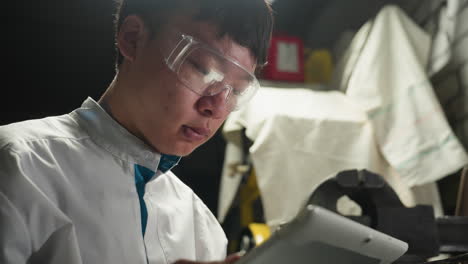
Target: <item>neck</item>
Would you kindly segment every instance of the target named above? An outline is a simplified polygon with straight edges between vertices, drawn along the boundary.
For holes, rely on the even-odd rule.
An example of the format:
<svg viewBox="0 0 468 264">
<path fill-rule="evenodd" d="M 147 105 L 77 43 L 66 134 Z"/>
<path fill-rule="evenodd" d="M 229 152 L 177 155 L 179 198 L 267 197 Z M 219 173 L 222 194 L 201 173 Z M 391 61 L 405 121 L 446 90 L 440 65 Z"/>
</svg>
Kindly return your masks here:
<svg viewBox="0 0 468 264">
<path fill-rule="evenodd" d="M 156 148 L 149 143 L 140 131 L 137 126 L 135 122 L 134 113 L 132 112 L 133 108 L 131 104 L 128 100 L 130 96 L 126 94 L 124 89 L 125 85 L 119 77 L 118 72 L 115 77 L 109 86 L 101 97 L 98 102 L 103 109 L 117 122 L 128 131 L 135 136 L 159 152 Z"/>
<path fill-rule="evenodd" d="M 131 110 L 132 108 L 128 106 L 125 96 L 122 91 L 121 83 L 119 79 L 118 72 L 113 80 L 104 93 L 98 101 L 100 105 L 110 116 L 131 133 L 141 139 L 143 138 L 139 135 L 138 130 L 131 117 Z"/>
<path fill-rule="evenodd" d="M 117 75 L 116 75 L 113 80 L 104 93 L 98 101 L 99 104 L 110 116 L 121 124 L 123 123 L 114 115 L 112 106 L 114 101 L 115 95 L 115 88 L 117 81 Z"/>
</svg>

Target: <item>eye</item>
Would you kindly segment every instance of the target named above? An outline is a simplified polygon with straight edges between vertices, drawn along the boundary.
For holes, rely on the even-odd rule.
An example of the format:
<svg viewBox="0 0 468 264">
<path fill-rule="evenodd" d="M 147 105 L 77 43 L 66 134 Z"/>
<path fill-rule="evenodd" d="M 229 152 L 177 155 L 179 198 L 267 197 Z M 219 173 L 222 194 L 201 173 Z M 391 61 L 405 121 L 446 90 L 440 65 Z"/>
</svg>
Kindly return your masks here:
<svg viewBox="0 0 468 264">
<path fill-rule="evenodd" d="M 195 60 L 191 59 L 187 59 L 188 64 L 193 68 L 200 73 L 204 75 L 208 74 L 208 71 L 197 62 Z"/>
<path fill-rule="evenodd" d="M 232 92 L 232 93 L 237 96 L 242 95 L 248 88 L 248 84 L 241 83 L 237 83 L 237 84 L 233 86 L 235 87 Z"/>
<path fill-rule="evenodd" d="M 232 93 L 237 96 L 241 95 L 243 91 L 241 90 L 234 89 L 233 88 Z"/>
</svg>

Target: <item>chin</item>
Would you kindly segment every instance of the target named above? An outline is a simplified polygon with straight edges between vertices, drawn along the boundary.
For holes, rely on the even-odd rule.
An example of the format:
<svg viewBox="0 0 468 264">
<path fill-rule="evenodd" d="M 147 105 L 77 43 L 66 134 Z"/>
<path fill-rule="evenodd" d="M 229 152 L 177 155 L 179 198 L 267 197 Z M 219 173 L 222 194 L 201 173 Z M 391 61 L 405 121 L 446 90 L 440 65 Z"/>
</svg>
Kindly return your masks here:
<svg viewBox="0 0 468 264">
<path fill-rule="evenodd" d="M 190 155 L 193 151 L 193 148 L 192 150 L 184 151 L 175 151 L 167 153 L 164 154 L 179 156 L 183 157 L 186 156 Z"/>
<path fill-rule="evenodd" d="M 184 144 L 181 146 L 176 146 L 178 147 L 168 149 L 165 153 L 164 150 L 162 153 L 170 155 L 183 156 L 187 156 L 193 152 L 198 146 L 194 146 L 190 144 L 190 147 Z"/>
</svg>

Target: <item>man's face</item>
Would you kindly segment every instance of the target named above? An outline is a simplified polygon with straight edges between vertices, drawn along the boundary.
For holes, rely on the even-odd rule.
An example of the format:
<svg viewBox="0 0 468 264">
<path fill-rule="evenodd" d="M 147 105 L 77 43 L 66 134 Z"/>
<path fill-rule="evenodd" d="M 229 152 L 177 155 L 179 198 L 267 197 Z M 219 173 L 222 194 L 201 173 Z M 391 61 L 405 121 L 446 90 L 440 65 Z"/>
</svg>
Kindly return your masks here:
<svg viewBox="0 0 468 264">
<path fill-rule="evenodd" d="M 255 61 L 248 49 L 239 45 L 227 36 L 219 38 L 217 34 L 216 27 L 208 23 L 178 18 L 175 22 L 171 23 L 154 38 L 150 38 L 147 31 L 137 46 L 134 60 L 129 63 L 124 77 L 127 89 L 126 93 L 129 101 L 127 105 L 131 120 L 130 125 L 136 134 L 161 153 L 176 155 L 187 155 L 199 146 L 211 138 L 227 117 L 230 111 L 226 106 L 226 102 L 221 94 L 212 96 L 200 96 L 182 84 L 176 74 L 168 68 L 165 62 L 166 48 L 174 35 L 167 33 L 174 30 L 193 36 L 224 55 L 232 58 L 251 73 L 255 71 Z"/>
</svg>

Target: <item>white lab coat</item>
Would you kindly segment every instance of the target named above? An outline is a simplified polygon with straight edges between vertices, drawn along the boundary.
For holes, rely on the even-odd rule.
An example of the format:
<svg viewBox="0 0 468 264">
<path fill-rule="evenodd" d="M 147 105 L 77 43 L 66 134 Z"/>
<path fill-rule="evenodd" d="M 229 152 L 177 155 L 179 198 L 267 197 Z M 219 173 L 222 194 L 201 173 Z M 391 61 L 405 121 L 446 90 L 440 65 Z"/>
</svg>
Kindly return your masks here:
<svg viewBox="0 0 468 264">
<path fill-rule="evenodd" d="M 201 200 L 171 172 L 158 172 L 146 185 L 144 197 L 148 212 L 148 219 L 145 237 L 142 233 L 139 200 L 135 186 L 134 165 L 138 164 L 156 171 L 161 156 L 114 121 L 96 102 L 88 98 L 80 108 L 67 115 L 17 123 L 0 127 L 0 263 L 6 264 L 13 263 L 132 263 L 171 263 L 181 258 L 201 261 L 220 260 L 225 257 L 227 240 L 218 222 Z"/>
</svg>

